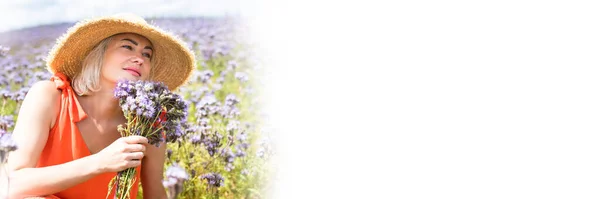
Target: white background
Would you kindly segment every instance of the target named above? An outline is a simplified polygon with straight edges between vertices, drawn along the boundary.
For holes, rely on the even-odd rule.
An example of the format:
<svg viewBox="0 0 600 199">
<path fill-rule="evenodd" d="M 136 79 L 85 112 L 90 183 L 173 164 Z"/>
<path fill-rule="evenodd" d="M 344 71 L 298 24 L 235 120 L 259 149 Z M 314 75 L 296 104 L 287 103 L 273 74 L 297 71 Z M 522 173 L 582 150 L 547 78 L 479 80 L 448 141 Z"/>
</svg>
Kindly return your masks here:
<svg viewBox="0 0 600 199">
<path fill-rule="evenodd" d="M 131 1 L 137 6 L 114 6 L 109 10 L 144 12 L 153 8 L 182 13 L 235 13 L 235 8 L 251 17 L 252 34 L 259 42 L 267 67 L 268 112 L 275 130 L 279 174 L 274 176 L 276 185 L 272 193 L 273 198 L 533 198 L 600 198 L 600 174 L 599 148 L 600 116 L 600 55 L 599 6 L 593 1 L 535 1 L 531 0 L 483 1 L 384 1 L 264 0 L 235 2 L 223 9 L 207 6 L 214 1 L 176 8 L 160 5 L 164 3 L 184 4 L 174 1 L 150 1 L 150 7 L 143 7 L 141 1 Z M 45 23 L 42 13 L 24 14 L 10 1 L 0 1 L 1 28 L 23 21 Z M 79 19 L 77 10 L 48 9 L 41 12 L 54 13 L 66 20 Z M 57 1 L 73 7 L 95 8 L 96 15 L 109 13 L 98 2 L 87 4 Z"/>
<path fill-rule="evenodd" d="M 600 198 L 600 135 L 600 81 L 599 64 L 600 56 L 599 6 L 592 1 L 400 1 L 270 1 L 264 0 L 255 25 L 269 63 L 270 71 L 267 89 L 270 93 L 269 112 L 278 131 L 277 137 L 280 171 L 273 194 L 275 198 L 573 198 Z"/>
</svg>

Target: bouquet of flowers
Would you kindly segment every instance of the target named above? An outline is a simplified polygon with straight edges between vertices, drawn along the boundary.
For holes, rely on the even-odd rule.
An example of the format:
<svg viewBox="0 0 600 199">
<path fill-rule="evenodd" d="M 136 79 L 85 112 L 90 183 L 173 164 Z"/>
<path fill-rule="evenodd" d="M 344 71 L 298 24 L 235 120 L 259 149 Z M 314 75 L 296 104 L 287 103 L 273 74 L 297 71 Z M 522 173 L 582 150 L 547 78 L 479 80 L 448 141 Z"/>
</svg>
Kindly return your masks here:
<svg viewBox="0 0 600 199">
<path fill-rule="evenodd" d="M 136 81 L 124 80 L 118 82 L 113 94 L 118 100 L 127 121 L 125 125 L 122 124 L 118 126 L 118 130 L 123 137 L 134 135 L 144 136 L 149 139 L 149 143 L 158 147 L 162 141 L 173 142 L 184 134 L 180 123 L 186 121 L 187 105 L 181 96 L 168 90 L 167 86 L 163 82 L 142 81 L 140 80 Z M 131 197 L 129 193 L 135 181 L 135 168 L 129 168 L 119 172 L 111 181 L 108 186 L 109 191 L 108 194 L 116 187 L 115 198 L 124 199 Z"/>
</svg>

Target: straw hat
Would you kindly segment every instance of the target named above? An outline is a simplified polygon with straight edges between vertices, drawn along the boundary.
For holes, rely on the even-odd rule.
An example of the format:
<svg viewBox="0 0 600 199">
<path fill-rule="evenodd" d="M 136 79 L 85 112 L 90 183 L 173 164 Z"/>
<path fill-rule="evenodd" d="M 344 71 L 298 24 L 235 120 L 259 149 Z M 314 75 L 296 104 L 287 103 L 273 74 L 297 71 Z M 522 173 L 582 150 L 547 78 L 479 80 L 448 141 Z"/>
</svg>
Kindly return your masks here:
<svg viewBox="0 0 600 199">
<path fill-rule="evenodd" d="M 59 72 L 64 74 L 71 79 L 81 71 L 82 62 L 91 50 L 101 41 L 106 38 L 119 33 L 135 33 L 144 36 L 152 43 L 154 51 L 153 56 L 154 67 L 152 69 L 152 80 L 164 82 L 171 91 L 185 83 L 191 75 L 191 73 L 195 66 L 195 59 L 193 54 L 180 39 L 179 40 L 176 36 L 147 23 L 143 18 L 132 14 L 125 13 L 111 16 L 80 21 L 59 38 L 47 57 L 47 67 L 50 72 L 55 73 Z"/>
</svg>

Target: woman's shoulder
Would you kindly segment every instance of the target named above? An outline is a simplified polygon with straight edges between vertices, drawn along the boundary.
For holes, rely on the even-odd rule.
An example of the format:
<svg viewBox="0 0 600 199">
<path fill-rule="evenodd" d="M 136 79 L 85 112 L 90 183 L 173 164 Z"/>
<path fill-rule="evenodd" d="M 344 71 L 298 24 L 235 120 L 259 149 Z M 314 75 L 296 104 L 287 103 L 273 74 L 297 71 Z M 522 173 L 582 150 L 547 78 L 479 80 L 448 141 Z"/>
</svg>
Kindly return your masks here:
<svg viewBox="0 0 600 199">
<path fill-rule="evenodd" d="M 55 82 L 47 80 L 43 80 L 37 82 L 32 85 L 25 98 L 22 107 L 26 107 L 27 111 L 41 112 L 48 113 L 54 113 L 52 114 L 45 114 L 48 118 L 50 123 L 50 127 L 54 126 L 55 120 L 54 114 L 55 115 L 59 112 L 60 100 L 61 90 L 57 89 Z"/>
<path fill-rule="evenodd" d="M 54 97 L 52 96 L 56 97 L 51 99 L 55 99 L 61 94 L 61 90 L 57 89 L 56 85 L 53 81 L 47 80 L 43 80 L 37 82 L 32 85 L 27 95 L 35 95 L 39 97 Z"/>
</svg>

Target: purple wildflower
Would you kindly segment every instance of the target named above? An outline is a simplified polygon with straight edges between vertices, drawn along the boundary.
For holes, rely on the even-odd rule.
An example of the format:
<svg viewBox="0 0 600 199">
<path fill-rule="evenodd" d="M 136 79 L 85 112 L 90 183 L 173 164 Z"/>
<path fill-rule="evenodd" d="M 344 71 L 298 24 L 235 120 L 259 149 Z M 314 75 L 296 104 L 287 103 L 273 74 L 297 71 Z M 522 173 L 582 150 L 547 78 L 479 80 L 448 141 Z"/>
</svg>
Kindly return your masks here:
<svg viewBox="0 0 600 199">
<path fill-rule="evenodd" d="M 229 60 L 227 63 L 227 69 L 230 70 L 235 70 L 238 66 L 238 62 L 234 60 Z"/>
<path fill-rule="evenodd" d="M 168 189 L 170 197 L 172 198 L 176 198 L 176 197 L 179 193 L 183 192 L 183 183 L 189 179 L 189 176 L 185 170 L 177 164 L 175 163 L 168 168 L 165 173 L 166 174 L 166 178 L 163 182 L 163 186 Z"/>
<path fill-rule="evenodd" d="M 168 160 L 171 156 L 173 152 L 173 150 L 171 149 L 167 149 L 166 153 L 167 151 L 166 155 L 167 153 L 167 158 Z"/>
<path fill-rule="evenodd" d="M 189 176 L 185 170 L 176 163 L 172 165 L 166 170 L 166 174 L 165 172 L 167 178 L 174 178 L 178 180 L 179 181 L 184 181 L 189 179 Z"/>
<path fill-rule="evenodd" d="M 164 180 L 163 179 L 163 183 L 162 181 L 164 187 L 166 188 L 173 187 L 177 184 L 177 179 L 173 178 L 168 178 Z"/>
<path fill-rule="evenodd" d="M 226 147 L 222 149 L 221 150 L 220 156 L 222 156 L 227 164 L 226 164 L 224 169 L 227 171 L 229 171 L 233 170 L 234 166 L 233 163 L 235 159 L 236 156 L 229 147 Z"/>
<path fill-rule="evenodd" d="M 239 80 L 240 82 L 244 83 L 248 81 L 249 80 L 248 75 L 244 74 L 246 73 L 240 72 L 236 72 L 235 74 L 235 78 Z"/>
<path fill-rule="evenodd" d="M 234 94 L 230 94 L 226 96 L 225 103 L 228 106 L 233 106 L 239 103 L 240 101 Z"/>
<path fill-rule="evenodd" d="M 214 156 L 218 149 L 222 144 L 221 142 L 222 138 L 222 136 L 216 132 L 214 134 L 206 135 L 205 135 L 203 140 L 203 144 L 205 147 L 205 148 L 211 157 Z"/>
<path fill-rule="evenodd" d="M 230 172 L 236 167 L 231 163 L 227 163 L 224 168 L 224 170 L 225 170 L 229 172 Z"/>
<path fill-rule="evenodd" d="M 203 83 L 207 83 L 214 74 L 211 70 L 203 70 L 205 71 L 201 71 L 199 75 L 200 81 Z"/>
<path fill-rule="evenodd" d="M 222 117 L 227 118 L 233 118 L 237 117 L 241 114 L 238 108 L 233 106 L 222 106 L 219 111 L 219 113 Z"/>
<path fill-rule="evenodd" d="M 25 81 L 24 80 L 22 76 L 17 76 L 13 77 L 12 81 L 17 84 L 21 84 Z"/>
<path fill-rule="evenodd" d="M 235 159 L 235 155 L 229 147 L 224 147 L 226 148 L 221 149 L 220 155 L 224 158 L 225 162 L 229 163 L 233 163 Z"/>
<path fill-rule="evenodd" d="M 0 45 L 0 57 L 4 57 L 8 56 L 8 52 L 10 49 L 11 48 L 5 47 Z"/>
<path fill-rule="evenodd" d="M 0 133 L 0 164 L 5 162 L 7 156 L 9 152 L 13 151 L 17 149 L 17 145 L 15 141 L 12 138 L 12 134 L 5 132 L 7 131 L 1 130 L 0 131 L 4 131 Z"/>
<path fill-rule="evenodd" d="M 13 116 L 0 116 L 0 129 L 8 130 L 9 129 L 14 126 L 15 123 L 14 122 Z"/>
<path fill-rule="evenodd" d="M 205 95 L 200 101 L 198 104 L 199 107 L 207 106 L 208 105 L 212 105 L 216 103 L 217 103 L 217 99 L 216 98 L 213 94 L 208 94 L 210 95 Z"/>
<path fill-rule="evenodd" d="M 203 125 L 199 127 L 200 132 L 207 132 L 211 130 L 212 128 L 212 126 L 208 125 Z"/>
<path fill-rule="evenodd" d="M 23 101 L 29 89 L 28 87 L 23 87 L 25 88 L 22 88 L 11 96 L 11 99 L 15 101 L 19 102 Z"/>
<path fill-rule="evenodd" d="M 185 129 L 185 134 L 188 135 L 193 135 L 197 133 L 198 132 L 200 132 L 200 127 L 197 125 L 192 125 L 186 122 L 187 123 L 182 123 L 182 128 Z"/>
<path fill-rule="evenodd" d="M 202 140 L 202 139 L 201 135 L 192 135 L 190 139 L 191 143 L 194 144 L 200 144 Z"/>
<path fill-rule="evenodd" d="M 13 98 L 12 97 L 12 93 L 10 91 L 2 89 L 1 91 L 0 89 L 0 97 L 1 97 L 6 100 L 7 99 Z"/>
<path fill-rule="evenodd" d="M 242 157 L 246 156 L 246 151 L 250 146 L 250 145 L 247 140 L 247 134 L 244 132 L 243 132 L 238 135 L 237 139 L 239 142 L 240 143 L 236 145 L 236 156 L 238 157 Z"/>
<path fill-rule="evenodd" d="M 224 84 L 225 78 L 222 76 L 221 76 L 217 78 L 215 82 L 218 84 L 213 85 L 213 89 L 214 87 L 217 91 L 218 90 L 222 87 L 223 82 Z"/>
<path fill-rule="evenodd" d="M 239 127 L 240 122 L 236 120 L 230 120 L 227 125 L 226 130 L 229 132 L 237 131 L 238 129 L 238 125 Z"/>
<path fill-rule="evenodd" d="M 250 172 L 246 169 L 242 169 L 241 173 L 242 175 L 246 175 L 246 177 L 249 173 Z"/>
<path fill-rule="evenodd" d="M 216 187 L 216 188 L 220 187 L 224 185 L 224 180 L 225 180 L 220 174 L 216 173 L 208 173 L 203 175 L 199 178 L 202 180 L 206 180 L 206 183 L 207 181 L 209 187 Z"/>
<path fill-rule="evenodd" d="M 260 146 L 257 151 L 256 153 L 258 157 L 262 158 L 266 158 L 270 156 L 267 155 L 270 155 L 272 151 L 270 143 L 270 139 L 268 138 L 263 138 L 261 141 Z"/>
<path fill-rule="evenodd" d="M 210 120 L 207 118 L 200 118 L 199 121 L 200 126 L 206 126 L 204 127 L 208 126 Z"/>
</svg>

